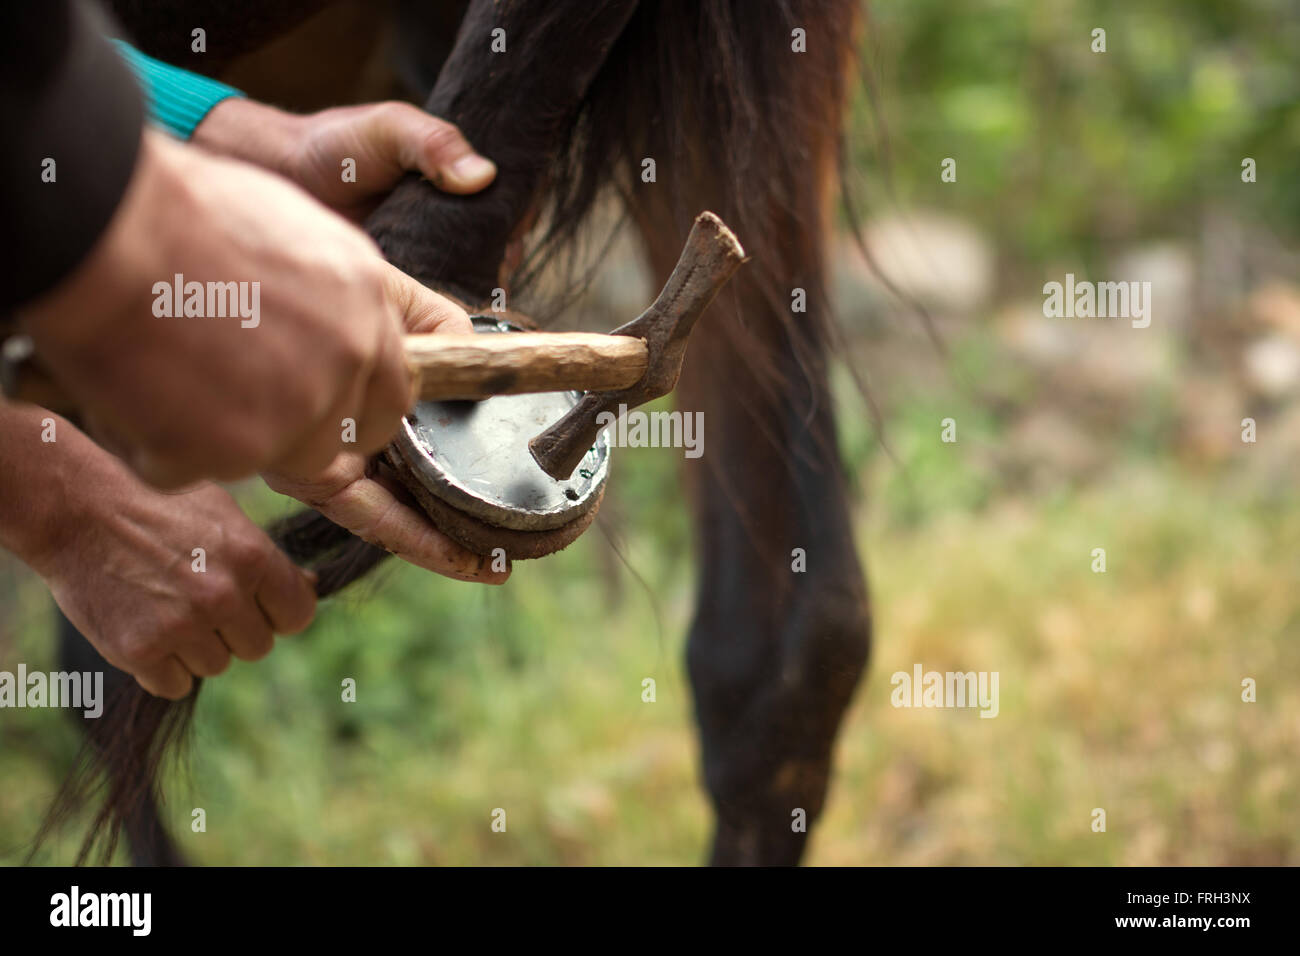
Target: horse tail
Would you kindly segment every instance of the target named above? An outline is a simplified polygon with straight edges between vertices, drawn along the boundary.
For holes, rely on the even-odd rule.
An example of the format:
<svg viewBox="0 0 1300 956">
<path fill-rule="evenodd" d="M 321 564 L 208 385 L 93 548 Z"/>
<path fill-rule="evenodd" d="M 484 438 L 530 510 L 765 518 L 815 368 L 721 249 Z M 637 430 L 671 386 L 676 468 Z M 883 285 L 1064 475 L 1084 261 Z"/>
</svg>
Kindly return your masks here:
<svg viewBox="0 0 1300 956">
<path fill-rule="evenodd" d="M 829 308 L 792 312 L 789 279 L 799 279 L 812 296 L 825 300 L 822 255 L 837 174 L 845 165 L 841 137 L 850 81 L 858 62 L 856 45 L 862 0 L 778 0 L 760 5 L 738 0 L 641 0 L 590 87 L 549 180 L 542 220 L 552 224 L 513 285 L 530 286 L 559 251 L 573 248 L 587 214 L 609 187 L 619 194 L 639 227 L 646 216 L 670 218 L 678 247 L 704 201 L 733 228 L 751 260 L 732 283 L 757 287 L 785 328 L 798 361 L 807 363 L 832 337 Z M 756 366 L 770 365 L 748 336 L 736 337 L 737 356 Z"/>
<path fill-rule="evenodd" d="M 202 681 L 196 678 L 192 691 L 185 697 L 174 701 L 153 696 L 127 675 L 117 671 L 100 719 L 83 721 L 85 736 L 73 766 L 47 810 L 28 856 L 29 862 L 45 841 L 83 806 L 98 804 L 76 856 L 78 865 L 96 860 L 106 864 L 111 860 L 124 832 L 129 835 L 135 855 L 156 862 L 172 855 L 164 845 L 166 838 L 156 819 L 156 808 L 163 798 L 159 780 L 169 758 L 182 752 L 189 738 Z M 266 528 L 274 543 L 295 563 L 313 570 L 318 575 L 315 588 L 318 598 L 328 597 L 364 576 L 389 555 L 386 551 L 363 542 L 315 511 L 302 511 Z"/>
</svg>

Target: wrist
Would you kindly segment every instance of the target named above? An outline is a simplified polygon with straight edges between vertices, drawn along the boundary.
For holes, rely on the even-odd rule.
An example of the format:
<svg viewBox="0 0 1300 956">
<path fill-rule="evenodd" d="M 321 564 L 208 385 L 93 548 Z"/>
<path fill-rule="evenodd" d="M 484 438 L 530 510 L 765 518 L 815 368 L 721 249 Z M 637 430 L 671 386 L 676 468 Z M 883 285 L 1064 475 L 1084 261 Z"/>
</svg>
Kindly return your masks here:
<svg viewBox="0 0 1300 956">
<path fill-rule="evenodd" d="M 248 162 L 291 179 L 292 158 L 302 117 L 245 98 L 229 98 L 215 105 L 194 130 L 191 141 L 211 152 Z"/>
</svg>

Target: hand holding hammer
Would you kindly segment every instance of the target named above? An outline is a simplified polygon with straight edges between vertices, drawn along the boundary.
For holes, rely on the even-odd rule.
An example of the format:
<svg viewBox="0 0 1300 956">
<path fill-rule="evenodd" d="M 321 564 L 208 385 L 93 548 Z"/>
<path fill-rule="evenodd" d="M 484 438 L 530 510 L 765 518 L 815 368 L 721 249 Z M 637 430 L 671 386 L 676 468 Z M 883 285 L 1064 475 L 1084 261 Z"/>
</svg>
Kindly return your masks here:
<svg viewBox="0 0 1300 956">
<path fill-rule="evenodd" d="M 737 239 L 715 214 L 706 211 L 697 217 L 679 260 L 658 298 L 641 316 L 609 333 L 523 333 L 507 335 L 443 334 L 405 336 L 405 349 L 420 400 L 480 399 L 494 395 L 573 390 L 588 392 L 576 407 L 529 443 L 531 453 L 545 472 L 560 481 L 569 477 L 597 436 L 600 413 L 638 406 L 670 392 L 679 378 L 688 338 L 696 321 L 746 257 Z M 9 399 L 36 403 L 59 413 L 76 411 L 65 392 L 41 367 L 20 340 L 10 340 L 0 363 L 0 384 Z"/>
</svg>

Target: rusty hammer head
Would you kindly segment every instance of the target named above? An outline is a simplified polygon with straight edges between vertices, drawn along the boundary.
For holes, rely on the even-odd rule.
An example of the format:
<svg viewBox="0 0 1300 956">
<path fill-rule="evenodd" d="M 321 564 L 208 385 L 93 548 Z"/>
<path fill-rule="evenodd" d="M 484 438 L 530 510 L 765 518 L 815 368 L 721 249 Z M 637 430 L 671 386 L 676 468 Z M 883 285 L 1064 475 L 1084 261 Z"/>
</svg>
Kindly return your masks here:
<svg viewBox="0 0 1300 956">
<path fill-rule="evenodd" d="M 613 392 L 589 392 L 568 413 L 528 443 L 533 457 L 546 473 L 557 480 L 568 479 L 597 438 L 601 412 L 618 413 L 620 405 L 633 408 L 671 392 L 678 381 L 691 328 L 719 291 L 745 259 L 743 248 L 729 228 L 712 212 L 703 212 L 697 217 L 678 262 L 657 299 L 642 315 L 609 334 L 641 338 L 647 346 L 648 358 L 645 374 L 633 386 Z"/>
</svg>

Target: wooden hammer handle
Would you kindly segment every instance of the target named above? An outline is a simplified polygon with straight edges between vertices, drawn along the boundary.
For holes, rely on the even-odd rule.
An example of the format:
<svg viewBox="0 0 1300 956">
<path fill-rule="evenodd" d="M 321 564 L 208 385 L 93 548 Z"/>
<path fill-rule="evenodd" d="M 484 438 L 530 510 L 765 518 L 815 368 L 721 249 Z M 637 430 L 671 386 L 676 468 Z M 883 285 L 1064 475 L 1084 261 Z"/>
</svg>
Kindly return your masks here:
<svg viewBox="0 0 1300 956">
<path fill-rule="evenodd" d="M 481 398 L 493 395 L 564 391 L 601 391 L 625 388 L 640 380 L 647 369 L 648 349 L 643 339 L 608 334 L 527 332 L 500 335 L 452 334 L 405 336 L 406 357 L 419 384 L 418 396 L 425 400 Z"/>
<path fill-rule="evenodd" d="M 639 380 L 646 371 L 649 350 L 641 338 L 603 334 L 525 332 L 502 335 L 454 334 L 405 335 L 404 348 L 420 400 L 477 399 L 494 395 L 575 390 L 582 391 L 626 388 Z M 62 414 L 74 414 L 79 408 L 59 382 L 50 375 L 22 340 L 8 341 L 0 368 L 0 384 L 7 399 L 36 404 Z"/>
</svg>

